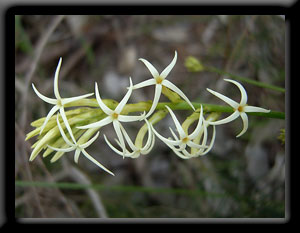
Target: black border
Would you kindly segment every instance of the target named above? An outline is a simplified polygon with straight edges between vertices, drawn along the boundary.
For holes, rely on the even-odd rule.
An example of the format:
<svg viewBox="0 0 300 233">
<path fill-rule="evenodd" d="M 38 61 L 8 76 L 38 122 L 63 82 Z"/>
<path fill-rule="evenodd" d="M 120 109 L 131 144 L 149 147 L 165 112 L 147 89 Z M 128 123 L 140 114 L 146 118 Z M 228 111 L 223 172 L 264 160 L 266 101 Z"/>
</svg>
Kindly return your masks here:
<svg viewBox="0 0 300 233">
<path fill-rule="evenodd" d="M 103 14 L 120 15 L 169 15 L 179 14 L 182 15 L 216 15 L 220 14 L 227 15 L 285 15 L 285 18 L 289 25 L 286 29 L 286 35 L 287 53 L 288 61 L 291 62 L 290 54 L 294 51 L 293 46 L 299 41 L 297 36 L 296 25 L 296 16 L 291 13 L 297 7 L 298 1 L 289 7 L 274 5 L 275 6 L 265 5 L 210 5 L 206 4 L 198 5 L 135 5 L 131 4 L 117 5 L 102 4 L 94 5 L 68 5 L 64 4 L 60 5 L 55 4 L 39 5 L 14 5 L 6 9 L 4 21 L 5 23 L 5 61 L 4 97 L 5 101 L 5 162 L 5 189 L 4 193 L 5 199 L 5 203 L 6 223 L 4 223 L 4 228 L 10 227 L 16 225 L 21 225 L 21 227 L 35 223 L 52 223 L 57 223 L 74 224 L 74 219 L 57 220 L 47 221 L 35 219 L 24 221 L 15 220 L 14 205 L 14 196 L 11 194 L 14 189 L 14 160 L 11 152 L 14 145 L 12 140 L 7 136 L 14 132 L 12 126 L 15 122 L 12 122 L 13 110 L 11 102 L 9 100 L 13 92 L 14 78 L 14 68 L 15 59 L 13 51 L 14 47 L 14 16 L 23 14 L 24 15 L 41 15 L 78 14 L 85 15 L 92 14 L 99 15 Z M 294 222 L 294 212 L 290 201 L 286 201 L 287 208 L 290 212 L 286 214 L 285 220 L 277 222 L 269 219 L 255 219 L 251 220 L 247 219 L 239 221 L 224 219 L 217 219 L 211 222 L 210 219 L 203 219 L 198 222 L 198 219 L 164 219 L 147 219 L 139 221 L 141 219 L 109 219 L 108 221 L 102 220 L 94 222 L 89 220 L 82 222 L 76 219 L 76 229 L 80 223 L 98 223 L 102 224 L 121 223 L 163 223 L 178 224 L 183 223 L 228 224 L 271 224 L 276 223 L 276 228 L 286 224 L 290 224 Z M 286 94 L 287 135 L 290 133 L 289 121 L 291 120 L 290 110 L 289 106 L 291 98 Z M 291 199 L 295 200 L 295 195 L 291 187 L 292 179 L 292 175 L 286 175 L 290 178 L 290 182 L 286 182 L 290 189 L 287 194 Z M 290 79 L 288 76 L 292 68 L 291 64 L 287 64 L 287 93 L 291 91 L 292 86 L 288 83 Z M 296 163 L 289 157 L 289 169 Z M 290 153 L 290 143 L 287 139 L 286 152 Z M 286 136 L 290 139 L 289 135 Z M 287 173 L 290 172 L 286 169 Z"/>
</svg>

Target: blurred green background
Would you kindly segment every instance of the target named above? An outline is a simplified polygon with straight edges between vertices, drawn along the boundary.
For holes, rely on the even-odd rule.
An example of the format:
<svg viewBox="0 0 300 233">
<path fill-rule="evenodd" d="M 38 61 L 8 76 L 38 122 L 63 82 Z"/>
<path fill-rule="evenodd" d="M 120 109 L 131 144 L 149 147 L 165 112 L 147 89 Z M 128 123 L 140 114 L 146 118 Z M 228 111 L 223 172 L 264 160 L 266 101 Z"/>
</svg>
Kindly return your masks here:
<svg viewBox="0 0 300 233">
<path fill-rule="evenodd" d="M 161 71 L 169 64 L 177 49 L 178 57 L 177 63 L 168 78 L 184 92 L 191 101 L 226 105 L 207 92 L 205 88 L 210 88 L 239 101 L 240 93 L 236 87 L 223 81 L 224 77 L 213 72 L 189 72 L 185 66 L 187 56 L 194 56 L 204 64 L 230 73 L 285 88 L 285 20 L 283 16 L 228 16 L 224 15 L 204 16 L 158 16 L 144 15 L 58 16 L 20 15 L 15 17 L 15 131 L 16 138 L 15 171 L 16 188 L 15 193 L 15 218 L 68 218 L 73 217 L 80 218 L 249 218 L 285 218 L 285 144 L 278 138 L 285 127 L 285 120 L 249 116 L 249 130 L 240 138 L 235 137 L 242 129 L 241 120 L 217 127 L 216 142 L 211 152 L 204 157 L 182 160 L 157 139 L 152 153 L 136 159 L 123 158 L 112 151 L 105 143 L 102 132 L 112 140 L 116 136 L 111 126 L 104 127 L 99 138 L 88 150 L 91 155 L 116 174 L 114 178 L 80 156 L 78 165 L 73 162 L 73 153 L 67 153 L 57 163 L 50 164 L 51 155 L 44 159 L 39 156 L 32 162 L 28 161 L 34 139 L 24 142 L 25 135 L 33 129 L 29 124 L 34 120 L 45 116 L 51 107 L 37 97 L 31 87 L 32 82 L 44 96 L 53 97 L 53 77 L 59 57 L 63 58 L 59 81 L 61 96 L 74 96 L 94 92 L 94 82 L 98 83 L 102 98 L 110 98 L 119 101 L 126 92 L 130 75 L 134 84 L 149 78 L 149 72 L 137 58 L 145 58 Z M 248 104 L 285 112 L 285 94 L 243 83 L 248 93 Z M 153 86 L 135 91 L 130 99 L 131 103 L 153 99 L 154 91 Z M 174 127 L 171 117 L 167 116 L 157 127 L 162 135 L 169 135 L 168 126 Z M 133 140 L 141 124 L 132 123 L 125 126 Z M 182 123 L 191 112 L 176 111 L 175 113 Z M 167 101 L 162 96 L 161 101 Z"/>
</svg>

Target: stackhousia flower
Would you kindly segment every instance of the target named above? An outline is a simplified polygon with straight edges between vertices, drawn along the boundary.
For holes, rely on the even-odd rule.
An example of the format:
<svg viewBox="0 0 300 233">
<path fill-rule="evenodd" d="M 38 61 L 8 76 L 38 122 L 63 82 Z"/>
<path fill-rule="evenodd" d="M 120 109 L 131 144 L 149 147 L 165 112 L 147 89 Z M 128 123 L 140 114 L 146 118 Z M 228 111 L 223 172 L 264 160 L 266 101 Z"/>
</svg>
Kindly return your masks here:
<svg viewBox="0 0 300 233">
<path fill-rule="evenodd" d="M 144 155 L 149 153 L 152 149 L 154 145 L 155 141 L 155 136 L 152 131 L 151 126 L 147 119 L 145 119 L 148 129 L 148 138 L 144 147 L 140 147 L 140 146 L 134 144 L 127 133 L 122 125 L 121 126 L 121 130 L 132 152 L 131 152 L 126 149 L 126 153 L 125 154 L 117 149 L 110 143 L 105 135 L 104 136 L 106 142 L 113 151 L 122 156 L 128 157 L 135 158 L 139 157 L 141 154 Z M 122 147 L 121 143 L 116 139 L 116 141 L 118 144 L 118 145 Z"/>
<path fill-rule="evenodd" d="M 94 137 L 85 143 L 83 144 L 78 144 L 76 141 L 73 143 L 68 139 L 61 126 L 59 120 L 59 116 L 60 114 L 58 112 L 57 117 L 57 124 L 59 128 L 61 134 L 66 143 L 67 144 L 71 147 L 67 148 L 56 148 L 49 145 L 47 146 L 53 150 L 64 152 L 69 152 L 75 150 L 74 159 L 75 162 L 78 163 L 78 161 L 80 153 L 83 153 L 85 156 L 87 158 L 92 162 L 104 170 L 112 175 L 114 175 L 111 171 L 106 168 L 100 163 L 91 156 L 84 150 L 89 146 L 97 139 L 99 135 L 99 130 L 97 133 Z M 71 135 L 73 139 L 74 137 L 71 131 Z"/>
<path fill-rule="evenodd" d="M 175 92 L 180 96 L 190 105 L 193 110 L 195 110 L 194 106 L 191 103 L 184 93 L 170 81 L 166 80 L 166 78 L 175 65 L 175 64 L 177 60 L 177 53 L 175 50 L 175 55 L 173 59 L 169 65 L 159 74 L 155 67 L 149 62 L 142 58 L 138 59 L 143 62 L 149 70 L 153 77 L 153 78 L 144 81 L 135 85 L 134 84 L 134 89 L 136 89 L 152 85 L 155 85 L 155 93 L 151 108 L 145 117 L 146 118 L 150 116 L 154 111 L 158 103 L 162 90 L 162 86 L 164 86 L 170 89 Z"/>
<path fill-rule="evenodd" d="M 118 138 L 123 150 L 123 154 L 125 155 L 126 153 L 126 149 L 125 145 L 124 138 L 121 131 L 121 123 L 119 122 L 131 122 L 140 120 L 144 118 L 145 114 L 145 111 L 142 115 L 138 116 L 132 116 L 122 115 L 120 114 L 128 101 L 132 93 L 133 87 L 132 81 L 129 77 L 130 82 L 130 86 L 126 94 L 115 109 L 116 110 L 113 110 L 106 106 L 102 100 L 99 93 L 97 83 L 95 83 L 95 88 L 96 98 L 99 105 L 103 112 L 108 115 L 108 116 L 98 122 L 92 123 L 84 126 L 76 127 L 80 129 L 85 129 L 97 127 L 101 127 L 109 124 L 112 123 Z"/>
<path fill-rule="evenodd" d="M 33 83 L 32 82 L 32 86 L 35 92 L 41 99 L 50 104 L 56 105 L 49 111 L 49 112 L 41 128 L 40 134 L 41 134 L 47 123 L 53 114 L 59 110 L 60 113 L 69 133 L 70 133 L 71 136 L 73 141 L 75 142 L 75 138 L 73 137 L 72 131 L 69 125 L 64 109 L 64 105 L 74 101 L 82 99 L 90 96 L 94 94 L 94 93 L 87 94 L 75 97 L 67 98 L 61 98 L 58 88 L 58 78 L 61 65 L 62 61 L 62 58 L 60 58 L 59 61 L 55 74 L 54 83 L 54 94 L 56 98 L 56 99 L 49 98 L 41 94 L 35 87 Z"/>
<path fill-rule="evenodd" d="M 246 91 L 242 85 L 236 81 L 228 79 L 223 79 L 236 85 L 239 89 L 241 93 L 241 100 L 239 104 L 235 101 L 223 95 L 208 88 L 207 89 L 209 92 L 221 99 L 228 104 L 234 109 L 234 112 L 229 116 L 228 117 L 221 120 L 217 121 L 210 122 L 211 125 L 217 125 L 224 124 L 230 122 L 234 120 L 240 116 L 243 122 L 243 127 L 242 131 L 235 137 L 239 137 L 245 133 L 248 128 L 248 118 L 246 112 L 262 112 L 267 113 L 271 111 L 263 108 L 252 106 L 248 106 L 247 103 L 247 95 Z"/>
<path fill-rule="evenodd" d="M 153 126 L 152 125 L 152 129 L 156 136 L 172 149 L 178 156 L 185 159 L 192 156 L 190 153 L 185 150 L 186 146 L 190 146 L 188 147 L 199 149 L 197 150 L 208 148 L 206 145 L 200 145 L 193 142 L 193 141 L 199 134 L 203 126 L 202 127 L 203 121 L 203 110 L 201 105 L 201 109 L 199 118 L 198 123 L 194 131 L 189 135 L 185 132 L 176 117 L 172 110 L 167 106 L 166 107 L 170 113 L 173 120 L 175 124 L 177 130 L 179 134 L 178 138 L 171 128 L 170 129 L 170 130 L 175 140 L 169 139 L 171 138 L 166 138 L 161 135 L 155 130 Z M 179 152 L 183 151 L 184 155 Z"/>
</svg>

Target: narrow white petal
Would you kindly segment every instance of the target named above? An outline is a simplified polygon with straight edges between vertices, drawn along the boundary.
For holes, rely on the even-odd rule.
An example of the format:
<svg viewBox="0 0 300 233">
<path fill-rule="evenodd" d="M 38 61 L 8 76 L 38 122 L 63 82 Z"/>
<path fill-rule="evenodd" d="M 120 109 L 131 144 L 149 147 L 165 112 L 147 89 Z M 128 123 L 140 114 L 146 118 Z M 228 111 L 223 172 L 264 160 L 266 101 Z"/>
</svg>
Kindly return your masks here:
<svg viewBox="0 0 300 233">
<path fill-rule="evenodd" d="M 57 100 L 55 99 L 49 98 L 43 95 L 39 92 L 38 91 L 35 87 L 33 83 L 32 84 L 33 89 L 37 96 L 43 100 L 44 101 L 50 104 L 56 105 L 57 104 Z"/>
<path fill-rule="evenodd" d="M 155 89 L 154 99 L 153 100 L 152 105 L 149 111 L 148 111 L 146 116 L 144 117 L 147 118 L 155 111 L 155 110 L 157 106 L 160 96 L 161 96 L 162 86 L 161 84 L 156 84 Z"/>
<path fill-rule="evenodd" d="M 79 147 L 84 149 L 91 145 L 98 137 L 99 135 L 99 130 L 96 135 L 91 139 L 85 143 L 80 145 L 81 146 Z"/>
<path fill-rule="evenodd" d="M 49 145 L 47 145 L 50 149 L 61 152 L 69 152 L 74 150 L 74 147 L 64 148 L 59 148 L 53 147 Z"/>
<path fill-rule="evenodd" d="M 177 119 L 175 115 L 171 109 L 166 105 L 165 107 L 167 108 L 170 113 L 173 120 L 175 124 L 177 130 L 179 134 L 181 139 L 187 136 L 178 120 Z"/>
<path fill-rule="evenodd" d="M 145 121 L 147 125 L 148 134 L 148 138 L 146 143 L 145 146 L 140 150 L 143 150 L 147 148 L 151 145 L 151 144 L 153 137 L 154 139 L 153 134 L 150 123 L 149 124 L 148 120 L 145 119 Z"/>
<path fill-rule="evenodd" d="M 209 122 L 210 125 L 218 125 L 228 123 L 234 120 L 240 116 L 238 115 L 240 115 L 238 111 L 233 112 L 229 117 L 228 115 L 228 117 L 218 121 Z"/>
<path fill-rule="evenodd" d="M 151 73 L 154 79 L 155 78 L 159 76 L 159 75 L 158 71 L 156 69 L 151 63 L 146 60 L 142 58 L 138 59 L 141 61 L 142 61 L 149 70 Z"/>
<path fill-rule="evenodd" d="M 76 141 L 72 132 L 72 130 L 67 119 L 64 109 L 64 107 L 60 107 L 60 113 L 62 117 L 64 123 L 74 143 L 75 145 L 76 143 Z"/>
<path fill-rule="evenodd" d="M 67 98 L 63 98 L 61 101 L 62 105 L 63 105 L 73 102 L 77 100 L 83 99 L 93 95 L 95 93 L 90 93 L 88 94 L 87 94 L 79 96 Z"/>
<path fill-rule="evenodd" d="M 172 129 L 173 128 L 169 127 L 170 130 L 172 135 L 173 136 L 175 140 L 179 140 L 179 139 Z"/>
<path fill-rule="evenodd" d="M 247 131 L 248 127 L 248 118 L 246 113 L 241 113 L 240 115 L 242 119 L 243 123 L 243 127 L 242 131 L 235 137 L 239 137 L 241 136 Z"/>
<path fill-rule="evenodd" d="M 202 123 L 203 123 L 203 109 L 201 104 L 201 108 L 199 118 L 198 123 L 195 129 L 189 136 L 189 138 L 193 140 L 193 139 L 197 137 L 202 129 L 202 125 L 204 127 Z"/>
<path fill-rule="evenodd" d="M 93 123 L 83 126 L 78 126 L 77 128 L 81 129 L 85 129 L 92 128 L 101 127 L 109 124 L 113 121 L 110 116 L 107 116 L 107 117 L 97 122 Z"/>
<path fill-rule="evenodd" d="M 252 106 L 244 106 L 243 110 L 245 111 L 243 112 L 260 112 L 267 113 L 271 111 L 263 108 Z"/>
<path fill-rule="evenodd" d="M 79 155 L 80 157 L 81 150 L 80 150 L 77 148 L 74 155 L 74 162 L 77 163 L 78 163 Z"/>
<path fill-rule="evenodd" d="M 98 86 L 96 82 L 95 83 L 95 93 L 97 101 L 100 107 L 103 111 L 105 113 L 108 115 L 110 115 L 114 113 L 114 111 L 107 107 L 104 103 L 101 98 L 98 90 Z"/>
<path fill-rule="evenodd" d="M 153 85 L 157 84 L 156 83 L 155 79 L 151 78 L 151 79 L 146 80 L 134 85 L 133 88 L 133 89 L 137 89 L 148 86 Z"/>
<path fill-rule="evenodd" d="M 106 136 L 107 135 L 103 135 L 106 142 L 111 149 L 116 153 L 122 156 L 124 156 L 124 153 L 115 148 L 109 141 Z M 120 146 L 121 148 L 121 145 Z"/>
<path fill-rule="evenodd" d="M 212 94 L 219 98 L 231 106 L 232 108 L 237 109 L 239 105 L 238 103 L 222 94 L 219 93 L 212 90 L 208 88 L 207 87 L 207 91 L 208 91 Z"/>
<path fill-rule="evenodd" d="M 224 80 L 232 83 L 236 85 L 239 89 L 241 93 L 241 99 L 240 103 L 241 105 L 245 105 L 247 102 L 247 95 L 246 91 L 242 85 L 238 82 L 230 79 L 224 79 Z"/>
<path fill-rule="evenodd" d="M 168 145 L 176 155 L 183 159 L 188 159 L 190 158 L 186 156 L 181 153 L 179 153 L 181 152 L 177 150 L 174 146 Z"/>
<path fill-rule="evenodd" d="M 74 146 L 74 144 L 69 140 L 64 132 L 64 131 L 61 126 L 59 120 L 59 115 L 60 115 L 58 112 L 57 117 L 57 124 L 59 128 L 61 134 L 66 143 L 71 146 Z"/>
<path fill-rule="evenodd" d="M 173 145 L 177 145 L 181 144 L 181 140 L 176 140 L 176 141 L 168 139 L 159 134 L 153 127 L 152 125 L 152 129 L 156 136 L 161 140 L 168 145 L 169 144 Z"/>
<path fill-rule="evenodd" d="M 120 127 L 123 134 L 129 146 L 133 151 L 137 150 L 137 148 L 133 143 L 126 131 L 122 125 L 120 123 Z"/>
<path fill-rule="evenodd" d="M 124 107 L 128 101 L 132 93 L 132 82 L 130 77 L 130 86 L 126 94 L 123 98 L 119 103 L 115 110 L 116 113 L 119 114 L 120 114 Z"/>
<path fill-rule="evenodd" d="M 200 145 L 195 143 L 191 141 L 189 141 L 188 140 L 187 145 L 193 148 L 202 149 L 208 148 L 208 146 L 204 145 Z"/>
<path fill-rule="evenodd" d="M 121 122 L 132 122 L 142 120 L 145 118 L 145 111 L 142 115 L 138 116 L 134 116 L 120 115 L 118 116 L 118 120 Z"/>
<path fill-rule="evenodd" d="M 54 85 L 54 94 L 56 98 L 57 99 L 61 99 L 58 88 L 58 78 L 61 65 L 62 61 L 62 58 L 60 58 L 55 72 Z"/>
<path fill-rule="evenodd" d="M 190 101 L 184 93 L 176 86 L 171 82 L 170 81 L 165 79 L 165 80 L 162 81 L 162 85 L 166 86 L 167 87 L 178 94 L 179 95 L 189 104 L 194 111 L 195 111 L 195 109 L 191 102 Z"/>
<path fill-rule="evenodd" d="M 123 150 L 123 154 L 125 154 L 126 148 L 123 136 L 121 131 L 120 126 L 121 125 L 119 121 L 115 120 L 113 122 L 113 126 L 117 135 L 119 141 Z"/>
<path fill-rule="evenodd" d="M 177 60 L 177 53 L 175 50 L 175 54 L 173 59 L 169 65 L 161 72 L 160 77 L 162 77 L 164 79 L 166 78 L 175 65 Z"/>
<path fill-rule="evenodd" d="M 151 139 L 151 143 L 149 147 L 146 146 L 146 145 L 141 149 L 141 153 L 144 154 L 144 155 L 149 153 L 152 149 L 155 143 L 155 136 L 156 135 L 152 134 Z"/>
<path fill-rule="evenodd" d="M 105 167 L 91 156 L 83 149 L 82 148 L 82 152 L 86 157 L 87 158 L 92 162 L 104 170 L 110 174 L 114 176 L 114 173 L 113 173 Z"/>
<path fill-rule="evenodd" d="M 47 115 L 47 116 L 42 126 L 41 127 L 40 134 L 41 134 L 45 127 L 51 117 L 59 108 L 59 107 L 55 105 L 53 108 L 52 106 L 52 108 Z"/>
<path fill-rule="evenodd" d="M 205 152 L 202 152 L 198 154 L 202 156 L 208 153 L 212 148 L 215 140 L 216 132 L 215 126 L 213 126 L 213 135 L 209 146 Z"/>
</svg>

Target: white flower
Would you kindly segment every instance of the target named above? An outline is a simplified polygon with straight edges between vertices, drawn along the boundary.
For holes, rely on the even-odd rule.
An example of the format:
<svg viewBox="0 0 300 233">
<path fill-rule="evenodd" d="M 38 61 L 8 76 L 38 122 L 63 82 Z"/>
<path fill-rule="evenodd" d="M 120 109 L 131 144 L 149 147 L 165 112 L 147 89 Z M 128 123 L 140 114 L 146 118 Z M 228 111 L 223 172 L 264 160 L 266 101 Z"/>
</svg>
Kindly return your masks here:
<svg viewBox="0 0 300 233">
<path fill-rule="evenodd" d="M 173 68 L 176 62 L 177 58 L 177 53 L 175 50 L 175 55 L 171 63 L 159 74 L 155 67 L 149 62 L 147 60 L 140 58 L 139 60 L 143 62 L 152 74 L 153 78 L 144 81 L 138 84 L 134 85 L 134 89 L 136 89 L 141 88 L 146 86 L 155 85 L 155 93 L 152 105 L 149 111 L 145 117 L 146 118 L 151 115 L 154 111 L 158 103 L 162 90 L 162 86 L 164 86 L 170 89 L 178 94 L 191 106 L 194 111 L 195 109 L 194 107 L 184 93 L 177 87 L 171 82 L 167 80 L 166 79 L 167 76 Z"/>
<path fill-rule="evenodd" d="M 114 174 L 97 161 L 85 151 L 85 147 L 86 148 L 92 144 L 97 138 L 99 135 L 99 130 L 97 133 L 94 137 L 85 143 L 83 144 L 78 144 L 76 141 L 73 143 L 68 139 L 63 130 L 59 122 L 59 112 L 57 115 L 57 124 L 59 128 L 61 134 L 66 143 L 71 147 L 67 148 L 56 148 L 49 145 L 47 146 L 53 150 L 64 152 L 69 152 L 75 150 L 74 159 L 75 162 L 78 163 L 78 161 L 80 153 L 83 153 L 85 156 L 87 158 L 92 162 L 104 170 L 112 175 L 114 175 Z M 74 137 L 75 136 L 71 137 L 74 138 Z"/>
<path fill-rule="evenodd" d="M 175 140 L 168 139 L 162 136 L 155 130 L 153 126 L 152 125 L 152 129 L 156 136 L 160 139 L 166 144 L 180 157 L 185 159 L 194 156 L 185 150 L 186 146 L 200 150 L 201 149 L 207 148 L 207 146 L 205 145 L 201 145 L 197 144 L 192 141 L 193 140 L 198 136 L 202 128 L 203 118 L 203 110 L 201 105 L 201 110 L 199 118 L 198 123 L 194 131 L 189 135 L 185 132 L 180 124 L 172 110 L 167 106 L 166 107 L 170 113 L 173 120 L 175 124 L 177 130 L 179 134 L 178 138 L 171 128 L 169 128 Z"/>
<path fill-rule="evenodd" d="M 258 107 L 252 106 L 248 106 L 247 103 L 247 94 L 243 86 L 239 83 L 233 80 L 227 79 L 223 79 L 236 85 L 239 89 L 241 93 L 241 100 L 239 104 L 235 101 L 217 92 L 211 90 L 207 88 L 207 90 L 211 93 L 224 101 L 231 106 L 234 110 L 234 112 L 229 116 L 228 117 L 218 121 L 210 122 L 211 125 L 218 125 L 227 123 L 234 120 L 240 116 L 242 119 L 243 123 L 243 127 L 242 131 L 235 137 L 239 137 L 245 133 L 248 128 L 248 118 L 246 112 L 262 112 L 267 113 L 271 111 Z"/>
<path fill-rule="evenodd" d="M 127 133 L 122 125 L 121 124 L 121 129 L 124 136 L 128 144 L 132 151 L 133 152 L 131 152 L 126 149 L 126 153 L 125 154 L 117 149 L 110 143 L 105 134 L 104 137 L 106 142 L 113 151 L 122 156 L 124 157 L 122 158 L 127 157 L 136 158 L 140 156 L 140 154 L 144 155 L 149 153 L 152 149 L 154 145 L 155 141 L 155 137 L 152 131 L 150 123 L 145 119 L 148 129 L 148 138 L 146 143 L 144 147 L 139 147 L 134 144 Z M 116 139 L 115 139 L 119 146 L 122 147 L 120 142 Z"/>
<path fill-rule="evenodd" d="M 126 94 L 115 109 L 116 110 L 112 110 L 104 104 L 99 94 L 97 83 L 95 83 L 95 88 L 96 98 L 99 105 L 103 112 L 107 114 L 108 116 L 98 122 L 92 123 L 84 126 L 76 127 L 80 129 L 85 129 L 97 127 L 101 127 L 109 124 L 112 123 L 119 140 L 120 144 L 121 143 L 123 150 L 124 155 L 126 150 L 123 136 L 121 130 L 121 123 L 119 122 L 131 122 L 135 121 L 140 120 L 145 117 L 145 111 L 142 115 L 138 116 L 132 116 L 122 115 L 120 114 L 127 102 L 131 95 L 133 88 L 132 82 L 131 78 L 129 78 L 130 82 L 130 86 L 127 93 Z"/>
<path fill-rule="evenodd" d="M 61 97 L 58 90 L 58 78 L 61 65 L 62 61 L 62 58 L 60 58 L 58 65 L 56 69 L 54 81 L 54 94 L 56 98 L 56 99 L 49 98 L 41 94 L 35 87 L 33 83 L 32 82 L 32 86 L 35 92 L 41 99 L 50 104 L 55 105 L 49 112 L 41 128 L 40 133 L 41 134 L 47 123 L 53 114 L 58 110 L 59 110 L 65 124 L 70 135 L 72 135 L 72 140 L 75 142 L 71 129 L 67 120 L 67 118 L 64 109 L 64 105 L 74 101 L 82 99 L 90 96 L 94 94 L 95 93 L 92 93 L 75 97 L 67 98 L 61 98 Z"/>
</svg>

